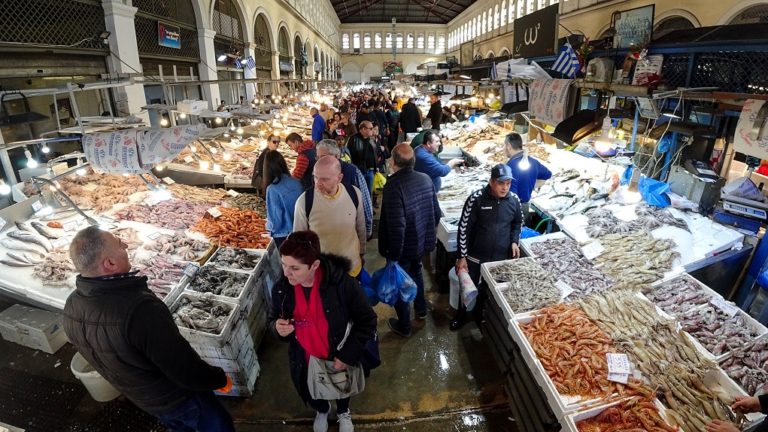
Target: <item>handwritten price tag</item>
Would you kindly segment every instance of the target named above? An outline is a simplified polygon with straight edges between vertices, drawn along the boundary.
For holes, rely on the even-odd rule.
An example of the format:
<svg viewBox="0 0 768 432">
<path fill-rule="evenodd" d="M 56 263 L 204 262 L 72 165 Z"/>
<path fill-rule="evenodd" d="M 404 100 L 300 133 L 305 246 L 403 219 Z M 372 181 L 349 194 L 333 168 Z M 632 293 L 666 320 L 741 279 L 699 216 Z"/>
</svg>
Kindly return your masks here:
<svg viewBox="0 0 768 432">
<path fill-rule="evenodd" d="M 70 243 L 69 239 L 62 237 L 63 238 L 56 239 L 51 242 L 54 248 L 57 249 L 66 246 Z"/>
<path fill-rule="evenodd" d="M 77 220 L 73 220 L 63 224 L 63 229 L 68 232 L 76 231 L 79 225 L 79 221 Z"/>
<path fill-rule="evenodd" d="M 198 272 L 199 271 L 199 267 L 196 263 L 190 262 L 185 267 L 183 271 L 185 275 L 189 276 L 190 278 L 194 278 Z"/>
<path fill-rule="evenodd" d="M 565 299 L 575 291 L 572 287 L 563 281 L 559 280 L 555 282 L 555 286 L 560 290 L 561 294 L 561 298 Z"/>
<path fill-rule="evenodd" d="M 151 240 L 155 240 L 161 236 L 162 234 L 159 232 L 154 232 L 146 236 Z"/>
<path fill-rule="evenodd" d="M 231 189 L 227 191 L 227 194 L 231 196 L 232 197 L 236 197 L 240 195 L 241 194 L 236 191 Z"/>
<path fill-rule="evenodd" d="M 607 380 L 626 384 L 629 376 L 631 372 L 631 366 L 627 354 L 607 353 L 608 375 Z"/>
<path fill-rule="evenodd" d="M 582 247 L 582 252 L 585 257 L 589 260 L 593 260 L 602 254 L 606 250 L 599 241 L 595 241 Z"/>
<path fill-rule="evenodd" d="M 34 212 L 37 212 L 41 210 L 43 206 L 43 205 L 40 201 L 36 201 L 32 203 L 32 208 Z"/>
<path fill-rule="evenodd" d="M 214 207 L 213 207 L 209 209 L 208 208 L 207 213 L 210 214 L 213 218 L 217 218 L 221 216 L 222 214 L 221 212 L 218 208 Z"/>
<path fill-rule="evenodd" d="M 176 183 L 172 178 L 168 177 L 163 177 L 162 180 L 165 183 L 169 185 L 175 184 Z"/>
<path fill-rule="evenodd" d="M 727 315 L 729 318 L 734 316 L 738 313 L 740 309 L 732 303 L 728 302 L 723 298 L 718 296 L 711 299 L 710 303 L 717 308 Z"/>
</svg>

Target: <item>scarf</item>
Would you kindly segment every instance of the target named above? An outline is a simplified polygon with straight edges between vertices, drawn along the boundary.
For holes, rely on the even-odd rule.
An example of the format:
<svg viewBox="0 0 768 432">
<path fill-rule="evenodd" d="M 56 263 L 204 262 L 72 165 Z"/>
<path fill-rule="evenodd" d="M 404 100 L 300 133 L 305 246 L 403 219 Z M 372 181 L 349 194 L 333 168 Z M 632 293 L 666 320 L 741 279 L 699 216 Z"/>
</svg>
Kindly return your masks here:
<svg viewBox="0 0 768 432">
<path fill-rule="evenodd" d="M 297 340 L 305 351 L 305 358 L 308 362 L 310 355 L 323 359 L 328 359 L 330 352 L 329 348 L 328 329 L 329 325 L 325 316 L 322 302 L 319 291 L 322 278 L 322 273 L 319 267 L 315 274 L 313 284 L 310 293 L 308 303 L 304 292 L 304 288 L 299 284 L 295 285 L 295 306 L 293 315 L 294 319 L 295 332 Z"/>
</svg>

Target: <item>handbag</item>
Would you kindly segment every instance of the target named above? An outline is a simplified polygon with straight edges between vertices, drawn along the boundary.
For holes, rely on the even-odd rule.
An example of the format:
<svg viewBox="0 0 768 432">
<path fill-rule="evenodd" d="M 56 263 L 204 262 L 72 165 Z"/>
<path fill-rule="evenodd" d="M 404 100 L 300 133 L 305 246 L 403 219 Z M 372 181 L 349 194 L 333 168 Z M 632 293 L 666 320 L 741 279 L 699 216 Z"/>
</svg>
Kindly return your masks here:
<svg viewBox="0 0 768 432">
<path fill-rule="evenodd" d="M 365 387 L 365 378 L 363 368 L 359 366 L 354 366 L 348 365 L 346 369 L 342 370 L 338 370 L 334 369 L 334 361 L 321 359 L 314 356 L 310 356 L 308 368 L 308 387 L 310 396 L 316 400 L 337 400 L 347 398 L 362 392 Z"/>
</svg>

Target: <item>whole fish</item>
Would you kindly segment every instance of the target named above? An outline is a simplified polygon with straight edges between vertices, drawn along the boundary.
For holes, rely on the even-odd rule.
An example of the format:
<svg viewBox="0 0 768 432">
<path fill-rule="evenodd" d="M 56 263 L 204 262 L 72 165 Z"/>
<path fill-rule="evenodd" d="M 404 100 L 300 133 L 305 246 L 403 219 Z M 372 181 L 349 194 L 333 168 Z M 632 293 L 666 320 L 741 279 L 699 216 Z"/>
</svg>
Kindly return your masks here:
<svg viewBox="0 0 768 432">
<path fill-rule="evenodd" d="M 36 232 L 49 239 L 57 239 L 61 237 L 50 230 L 46 226 L 39 222 L 34 221 L 30 223 L 32 227 Z"/>
<path fill-rule="evenodd" d="M 32 258 L 25 254 L 20 254 L 12 252 L 8 252 L 7 257 L 12 259 L 23 263 L 36 264 L 42 262 L 42 260 L 36 260 Z"/>
<path fill-rule="evenodd" d="M 0 245 L 10 250 L 28 252 L 39 255 L 41 257 L 45 257 L 45 252 L 41 250 L 34 244 L 27 243 L 9 238 L 4 238 L 0 241 Z"/>
<path fill-rule="evenodd" d="M 17 228 L 21 231 L 28 232 L 33 234 L 37 234 L 37 232 L 29 223 L 20 221 L 15 221 L 15 224 Z"/>
<path fill-rule="evenodd" d="M 1 264 L 13 267 L 31 267 L 35 266 L 35 264 L 22 262 L 9 259 L 0 259 L 0 264 Z"/>
<path fill-rule="evenodd" d="M 50 252 L 53 248 L 51 242 L 46 238 L 38 234 L 34 234 L 29 232 L 23 231 L 12 231 L 7 234 L 7 236 L 13 239 L 19 240 L 23 242 L 35 244 L 42 246 L 46 252 Z"/>
</svg>

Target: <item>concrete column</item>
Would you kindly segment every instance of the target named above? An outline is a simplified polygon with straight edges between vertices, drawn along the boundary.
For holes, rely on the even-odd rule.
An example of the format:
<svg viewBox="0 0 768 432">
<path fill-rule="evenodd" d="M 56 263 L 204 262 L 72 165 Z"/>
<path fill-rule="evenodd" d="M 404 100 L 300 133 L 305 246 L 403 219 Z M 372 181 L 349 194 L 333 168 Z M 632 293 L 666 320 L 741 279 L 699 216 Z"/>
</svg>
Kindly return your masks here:
<svg viewBox="0 0 768 432">
<path fill-rule="evenodd" d="M 271 54 L 272 66 L 271 78 L 277 80 L 275 79 L 280 79 L 279 54 L 278 52 L 272 52 Z"/>
<path fill-rule="evenodd" d="M 136 75 L 144 74 L 140 63 L 134 21 L 137 8 L 123 4 L 122 0 L 102 0 L 102 4 L 105 14 L 105 25 L 110 34 L 108 41 L 111 54 L 108 58 L 108 66 L 111 74 L 132 74 Z M 146 98 L 143 84 L 132 85 L 113 89 L 113 95 L 117 109 L 116 116 L 138 115 L 148 122 L 147 112 L 141 114 L 141 107 L 146 105 Z"/>
<path fill-rule="evenodd" d="M 214 45 L 214 39 L 216 32 L 208 29 L 198 29 L 198 43 L 200 50 L 200 56 L 201 60 L 199 67 L 200 79 L 203 81 L 214 80 L 218 80 L 218 76 L 216 68 L 217 63 Z M 216 109 L 219 103 L 221 98 L 218 84 L 214 83 L 207 83 L 202 85 L 202 89 L 203 97 L 208 101 L 210 109 Z"/>
<path fill-rule="evenodd" d="M 252 101 L 254 97 L 257 92 L 255 83 L 250 82 L 246 84 L 246 97 L 248 101 Z M 247 45 L 244 49 L 245 50 L 244 57 L 246 59 L 250 56 L 255 58 L 255 44 L 252 43 Z M 256 69 L 250 69 L 246 66 L 244 66 L 245 79 L 252 79 L 256 78 Z"/>
<path fill-rule="evenodd" d="M 295 79 L 299 77 L 300 72 L 296 70 L 296 56 L 292 56 L 291 58 L 290 56 L 290 62 L 294 69 L 292 73 L 291 71 L 290 77 L 291 79 Z"/>
</svg>

